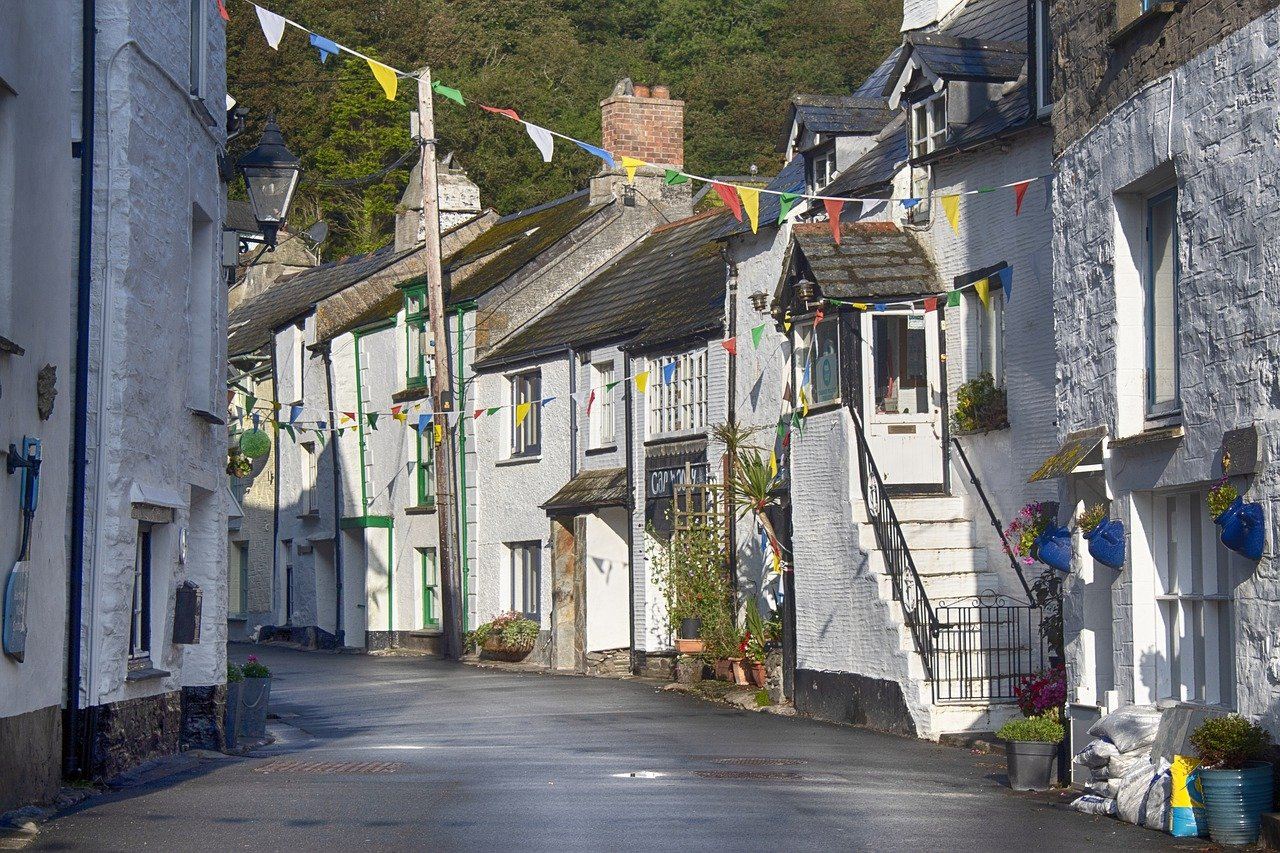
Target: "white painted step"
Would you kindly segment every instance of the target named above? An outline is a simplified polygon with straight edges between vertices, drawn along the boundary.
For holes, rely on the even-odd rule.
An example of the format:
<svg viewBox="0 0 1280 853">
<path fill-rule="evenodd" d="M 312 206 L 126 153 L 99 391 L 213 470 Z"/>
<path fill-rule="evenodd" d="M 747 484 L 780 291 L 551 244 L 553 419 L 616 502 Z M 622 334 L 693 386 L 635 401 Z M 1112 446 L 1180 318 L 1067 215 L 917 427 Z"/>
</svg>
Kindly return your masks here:
<svg viewBox="0 0 1280 853">
<path fill-rule="evenodd" d="M 920 576 L 973 572 L 979 573 L 990 571 L 986 551 L 978 548 L 958 549 L 920 549 L 910 548 L 913 561 Z M 876 548 L 868 552 L 868 565 L 870 570 L 881 573 L 888 573 L 888 568 L 884 561 L 883 553 Z"/>
<path fill-rule="evenodd" d="M 922 690 L 922 698 L 929 700 L 929 737 L 935 740 L 945 734 L 996 731 L 1007 721 L 1021 716 L 1016 704 L 1009 702 L 976 702 L 935 704 L 931 703 L 931 688 L 926 682 Z"/>
<path fill-rule="evenodd" d="M 962 497 L 951 496 L 907 497 L 893 496 L 891 502 L 900 522 L 965 520 L 969 517 L 966 500 Z M 854 502 L 854 517 L 864 520 L 868 518 L 865 502 L 857 498 Z"/>
<path fill-rule="evenodd" d="M 917 550 L 934 549 L 946 550 L 972 548 L 981 544 L 973 524 L 967 520 L 931 521 L 904 521 L 900 520 L 900 525 L 908 547 L 914 554 Z M 871 523 L 858 524 L 859 545 L 866 549 L 874 549 L 879 547 L 874 527 Z"/>
</svg>

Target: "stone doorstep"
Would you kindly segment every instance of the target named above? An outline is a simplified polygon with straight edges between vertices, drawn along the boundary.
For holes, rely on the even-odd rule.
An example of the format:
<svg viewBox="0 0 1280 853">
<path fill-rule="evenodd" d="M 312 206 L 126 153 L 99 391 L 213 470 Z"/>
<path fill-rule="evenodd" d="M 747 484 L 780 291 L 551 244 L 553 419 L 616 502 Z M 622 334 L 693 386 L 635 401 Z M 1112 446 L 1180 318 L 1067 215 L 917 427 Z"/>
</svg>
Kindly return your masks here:
<svg viewBox="0 0 1280 853">
<path fill-rule="evenodd" d="M 789 700 L 762 706 L 757 704 L 756 697 L 762 688 L 751 686 L 741 686 L 727 682 L 712 680 L 703 680 L 692 684 L 673 682 L 664 685 L 662 691 L 683 693 L 712 702 L 746 710 L 783 716 L 797 716 L 797 712 Z"/>
</svg>

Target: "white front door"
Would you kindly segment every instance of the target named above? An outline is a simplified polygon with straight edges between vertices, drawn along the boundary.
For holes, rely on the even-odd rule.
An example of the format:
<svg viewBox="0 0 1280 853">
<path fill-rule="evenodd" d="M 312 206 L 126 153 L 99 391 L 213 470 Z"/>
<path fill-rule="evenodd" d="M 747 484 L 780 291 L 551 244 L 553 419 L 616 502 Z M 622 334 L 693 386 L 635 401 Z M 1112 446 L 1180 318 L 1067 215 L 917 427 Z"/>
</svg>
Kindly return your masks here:
<svg viewBox="0 0 1280 853">
<path fill-rule="evenodd" d="M 938 313 L 906 310 L 866 311 L 862 314 L 863 414 L 869 446 L 886 485 L 918 487 L 927 491 L 938 490 L 944 485 L 944 467 Z"/>
</svg>

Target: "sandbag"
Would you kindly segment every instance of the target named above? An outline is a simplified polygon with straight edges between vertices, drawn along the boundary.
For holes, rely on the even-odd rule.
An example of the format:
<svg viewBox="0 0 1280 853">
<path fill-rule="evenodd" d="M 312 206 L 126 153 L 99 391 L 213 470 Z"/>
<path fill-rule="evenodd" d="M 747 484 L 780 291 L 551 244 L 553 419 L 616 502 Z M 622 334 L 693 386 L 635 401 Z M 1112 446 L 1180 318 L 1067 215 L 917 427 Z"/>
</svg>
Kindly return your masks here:
<svg viewBox="0 0 1280 853">
<path fill-rule="evenodd" d="M 1110 799 L 1115 799 L 1118 795 L 1120 783 L 1120 779 L 1106 779 L 1104 780 L 1092 781 L 1083 787 L 1086 793 Z"/>
<path fill-rule="evenodd" d="M 1117 796 L 1117 814 L 1121 820 L 1139 826 L 1162 830 L 1166 830 L 1171 786 L 1168 762 L 1161 761 L 1159 765 L 1154 765 L 1147 761 L 1137 761 L 1120 781 L 1120 787 Z"/>
<path fill-rule="evenodd" d="M 1096 738 L 1104 738 L 1109 741 L 1122 753 L 1132 752 L 1142 748 L 1149 748 L 1154 742 L 1159 731 L 1161 712 L 1153 706 L 1130 705 L 1117 710 L 1107 715 L 1090 727 L 1088 734 Z"/>
<path fill-rule="evenodd" d="M 1141 748 L 1131 752 L 1118 754 L 1110 758 L 1106 766 L 1107 778 L 1117 779 L 1122 777 L 1138 762 L 1149 762 L 1150 758 L 1149 748 Z"/>
<path fill-rule="evenodd" d="M 1117 803 L 1115 799 L 1103 797 L 1091 794 L 1085 794 L 1073 801 L 1070 805 L 1071 809 L 1088 814 L 1094 814 L 1112 816 L 1117 814 Z"/>
<path fill-rule="evenodd" d="M 1073 761 L 1087 768 L 1094 769 L 1106 766 L 1111 758 L 1121 753 L 1115 745 L 1104 739 L 1098 738 L 1091 741 L 1087 746 L 1074 756 Z"/>
</svg>

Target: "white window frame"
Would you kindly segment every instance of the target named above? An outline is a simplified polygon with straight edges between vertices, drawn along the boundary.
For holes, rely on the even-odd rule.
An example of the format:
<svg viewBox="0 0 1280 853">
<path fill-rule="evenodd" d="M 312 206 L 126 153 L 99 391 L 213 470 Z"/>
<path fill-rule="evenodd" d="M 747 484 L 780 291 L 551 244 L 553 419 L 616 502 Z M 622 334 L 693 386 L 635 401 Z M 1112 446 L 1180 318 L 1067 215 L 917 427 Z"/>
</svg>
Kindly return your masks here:
<svg viewBox="0 0 1280 853">
<path fill-rule="evenodd" d="M 511 401 L 509 422 L 511 431 L 510 454 L 511 458 L 535 458 L 541 455 L 541 400 L 542 386 L 540 369 L 534 369 L 509 376 L 509 392 Z M 517 427 L 517 406 L 526 402 L 530 404 L 529 412 L 522 423 Z"/>
<path fill-rule="evenodd" d="M 152 614 L 152 600 L 154 588 L 155 526 L 147 522 L 138 522 L 135 549 L 135 560 L 131 577 L 131 601 L 129 647 L 129 662 L 134 664 L 150 660 L 153 635 Z"/>
<path fill-rule="evenodd" d="M 609 360 L 591 364 L 591 390 L 594 395 L 593 407 L 589 419 L 589 446 L 594 449 L 616 447 L 616 411 L 613 396 L 607 389 L 616 379 L 616 362 Z"/>
<path fill-rule="evenodd" d="M 299 443 L 302 460 L 301 473 L 302 479 L 299 506 L 303 515 L 312 515 L 318 513 L 318 505 L 316 492 L 318 483 L 318 463 L 319 457 L 316 444 L 313 440 Z"/>
<path fill-rule="evenodd" d="M 947 137 L 947 93 L 945 88 L 917 102 L 911 103 L 909 107 L 910 113 L 909 130 L 911 138 L 911 157 L 916 158 L 932 153 L 945 145 Z M 920 136 L 922 118 L 924 137 Z"/>
<path fill-rule="evenodd" d="M 1144 395 L 1146 416 L 1149 421 L 1179 417 L 1181 409 L 1180 403 L 1179 284 L 1181 273 L 1179 262 L 1178 194 L 1175 187 L 1150 195 L 1145 201 L 1145 255 L 1142 274 L 1144 290 L 1144 335 L 1146 386 Z M 1155 233 L 1155 209 L 1168 203 L 1169 251 L 1166 260 L 1172 268 L 1166 271 L 1156 257 Z M 1170 347 L 1158 352 L 1157 338 L 1158 304 L 1164 304 L 1170 318 L 1171 328 L 1165 331 Z M 1173 392 L 1172 399 L 1157 400 L 1158 375 L 1162 370 L 1171 373 Z M 1171 273 L 1168 297 L 1160 300 L 1157 290 L 1159 272 Z"/>
<path fill-rule="evenodd" d="M 216 393 L 218 369 L 215 354 L 219 350 L 214 340 L 215 316 L 219 308 L 216 301 L 222 285 L 214 270 L 217 263 L 214 222 L 198 207 L 193 205 L 189 237 L 189 256 L 187 290 L 188 352 L 190 365 L 187 381 L 187 394 L 188 406 L 196 411 L 213 413 L 217 411 Z"/>
<path fill-rule="evenodd" d="M 653 358 L 648 362 L 649 378 L 646 395 L 648 403 L 648 416 L 646 420 L 646 431 L 649 438 L 678 435 L 705 429 L 707 425 L 707 374 L 708 364 L 707 349 L 700 349 Z M 676 369 L 671 382 L 664 382 L 665 367 L 675 363 Z"/>
<path fill-rule="evenodd" d="M 541 622 L 542 541 L 533 540 L 507 543 L 509 575 L 509 609 L 522 614 L 534 621 Z"/>
<path fill-rule="evenodd" d="M 973 379 L 984 373 L 991 373 L 996 387 L 1004 387 L 1004 370 L 1003 335 L 1004 291 L 992 275 L 992 285 L 987 293 L 989 306 L 984 306 L 976 291 L 972 288 L 965 289 L 964 294 L 966 319 L 966 333 L 970 336 L 964 349 L 971 357 L 966 365 L 966 379 Z"/>
<path fill-rule="evenodd" d="M 1052 30 L 1050 16 L 1051 0 L 1035 0 L 1033 12 L 1034 18 L 1034 43 L 1033 47 L 1036 72 L 1036 80 L 1035 103 L 1038 117 L 1045 117 L 1051 113 L 1054 101 L 1052 95 Z"/>
<path fill-rule="evenodd" d="M 816 150 L 809 158 L 809 172 L 810 190 L 817 193 L 833 180 L 836 175 L 836 153 L 834 144 L 821 150 Z"/>
</svg>

